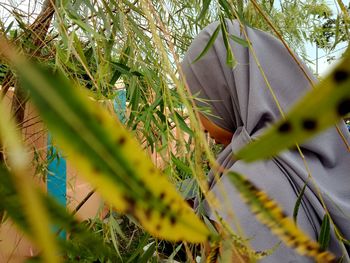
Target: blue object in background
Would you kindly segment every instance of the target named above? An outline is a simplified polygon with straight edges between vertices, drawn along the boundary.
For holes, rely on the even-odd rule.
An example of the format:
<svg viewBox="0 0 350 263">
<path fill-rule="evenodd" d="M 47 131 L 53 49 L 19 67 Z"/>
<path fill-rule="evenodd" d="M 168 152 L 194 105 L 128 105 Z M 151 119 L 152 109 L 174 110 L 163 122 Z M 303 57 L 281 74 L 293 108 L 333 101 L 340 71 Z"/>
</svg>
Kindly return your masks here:
<svg viewBox="0 0 350 263">
<path fill-rule="evenodd" d="M 50 135 L 48 135 L 47 146 L 48 175 L 47 176 L 47 188 L 48 194 L 56 199 L 59 203 L 65 207 L 67 203 L 66 192 L 67 182 L 67 166 L 65 158 L 63 158 L 61 153 L 52 145 L 52 139 Z M 126 122 L 126 89 L 120 89 L 116 91 L 116 95 L 113 104 L 114 110 L 121 122 L 124 123 Z M 62 231 L 59 236 L 66 239 L 66 233 Z M 53 231 L 57 231 L 59 229 L 53 225 Z"/>
<path fill-rule="evenodd" d="M 48 164 L 47 187 L 47 191 L 49 195 L 55 198 L 57 202 L 66 207 L 66 176 L 67 172 L 66 161 L 62 156 L 52 144 L 52 139 L 50 135 L 48 135 L 47 146 L 47 158 Z M 60 234 L 60 237 L 65 238 L 66 237 L 66 233 L 62 231 Z M 57 232 L 58 228 L 54 226 L 52 230 Z"/>
<path fill-rule="evenodd" d="M 123 123 L 127 122 L 126 121 L 126 90 L 124 89 L 120 89 L 116 91 L 116 95 L 114 100 L 113 103 L 115 113 L 118 115 L 119 120 Z"/>
</svg>

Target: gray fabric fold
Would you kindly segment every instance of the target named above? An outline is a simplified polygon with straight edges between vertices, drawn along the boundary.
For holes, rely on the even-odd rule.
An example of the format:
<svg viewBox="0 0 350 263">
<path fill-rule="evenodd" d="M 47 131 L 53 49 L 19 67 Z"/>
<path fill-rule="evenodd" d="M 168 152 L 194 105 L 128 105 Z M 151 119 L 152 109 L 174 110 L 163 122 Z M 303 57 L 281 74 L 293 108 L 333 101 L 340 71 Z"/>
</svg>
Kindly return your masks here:
<svg viewBox="0 0 350 263">
<path fill-rule="evenodd" d="M 280 113 L 267 86 L 251 51 L 232 40 L 230 43 L 238 64 L 233 70 L 226 65 L 226 50 L 220 33 L 218 37 L 206 55 L 197 62 L 193 62 L 203 49 L 218 25 L 218 21 L 206 27 L 193 41 L 182 63 L 182 67 L 191 92 L 200 98 L 208 101 L 208 104 L 197 101 L 198 106 L 210 107 L 215 117 L 207 115 L 209 119 L 221 127 L 234 133 L 231 144 L 226 147 L 218 157 L 218 162 L 225 167 L 244 175 L 257 186 L 266 192 L 280 204 L 288 215 L 292 216 L 295 203 L 299 192 L 306 182 L 307 186 L 298 215 L 298 226 L 317 241 L 323 217 L 325 213 L 317 193 L 317 187 L 321 192 L 332 219 L 344 237 L 350 240 L 350 156 L 344 143 L 334 127 L 301 145 L 302 150 L 317 186 L 310 181 L 302 159 L 297 151 L 289 150 L 272 159 L 247 164 L 242 161 L 232 161 L 231 157 L 233 153 L 261 134 L 263 130 L 281 117 Z M 283 110 L 286 111 L 311 88 L 309 82 L 293 59 L 279 40 L 262 31 L 245 27 L 256 54 L 270 84 Z M 234 213 L 246 235 L 252 238 L 251 243 L 255 250 L 264 250 L 272 247 L 279 241 L 264 225 L 260 224 L 239 197 L 238 193 L 225 176 L 220 177 L 220 182 L 229 198 L 230 204 L 226 205 L 222 187 L 214 180 L 211 172 L 209 176 L 210 188 L 223 204 L 218 213 L 236 229 L 229 212 L 233 209 Z M 297 255 L 293 250 L 281 244 L 275 252 L 260 262 L 312 262 L 311 259 Z M 338 241 L 333 230 L 329 249 L 339 257 L 345 252 L 345 262 L 349 259 L 343 244 Z M 244 38 L 237 21 L 226 21 L 229 34 Z M 349 143 L 350 137 L 345 125 L 342 121 L 337 125 Z M 211 209 L 206 206 L 208 215 L 215 219 Z M 304 65 L 310 77 L 316 80 Z"/>
</svg>

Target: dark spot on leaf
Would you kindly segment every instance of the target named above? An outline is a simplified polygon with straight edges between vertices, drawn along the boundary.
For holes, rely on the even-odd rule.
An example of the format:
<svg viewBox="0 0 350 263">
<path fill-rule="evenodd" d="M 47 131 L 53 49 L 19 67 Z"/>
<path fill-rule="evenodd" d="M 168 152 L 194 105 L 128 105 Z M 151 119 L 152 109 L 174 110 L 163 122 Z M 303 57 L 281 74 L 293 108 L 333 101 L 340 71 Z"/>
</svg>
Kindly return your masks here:
<svg viewBox="0 0 350 263">
<path fill-rule="evenodd" d="M 316 249 L 315 248 L 312 244 L 308 243 L 306 246 L 306 248 L 308 251 L 312 251 Z"/>
<path fill-rule="evenodd" d="M 305 130 L 311 131 L 316 129 L 317 127 L 317 121 L 312 119 L 305 119 L 304 121 L 303 119 L 302 125 Z"/>
<path fill-rule="evenodd" d="M 162 230 L 161 229 L 161 225 L 159 224 L 157 224 L 156 229 L 158 231 Z"/>
<path fill-rule="evenodd" d="M 335 82 L 339 84 L 340 83 L 344 82 L 345 81 L 349 78 L 349 73 L 347 71 L 341 70 L 337 70 L 334 74 L 334 78 Z"/>
<path fill-rule="evenodd" d="M 164 199 L 166 194 L 164 193 L 166 192 L 163 192 L 161 193 L 159 198 L 162 200 Z"/>
<path fill-rule="evenodd" d="M 288 215 L 283 211 L 281 211 L 281 217 L 284 218 L 288 217 Z"/>
<path fill-rule="evenodd" d="M 290 123 L 291 122 L 286 121 L 284 122 L 279 126 L 278 131 L 282 133 L 286 133 L 291 131 L 292 127 Z"/>
<path fill-rule="evenodd" d="M 153 167 L 152 166 L 149 170 L 149 173 L 154 174 L 156 171 L 157 170 Z"/>
<path fill-rule="evenodd" d="M 299 246 L 299 243 L 297 239 L 293 236 L 292 238 L 291 236 L 288 242 L 290 245 L 290 246 L 294 247 Z M 284 231 L 284 235 L 288 235 L 288 232 L 286 231 Z"/>
<path fill-rule="evenodd" d="M 127 211 L 126 212 L 131 214 L 133 213 L 135 209 L 136 203 L 135 199 L 134 199 L 131 197 L 124 195 L 123 198 L 128 205 Z"/>
<path fill-rule="evenodd" d="M 98 174 L 102 172 L 101 171 L 100 167 L 96 166 L 93 166 L 93 172 L 94 174 Z"/>
<path fill-rule="evenodd" d="M 173 227 L 176 223 L 176 218 L 173 214 L 170 218 L 170 222 L 172 226 L 173 224 Z"/>
<path fill-rule="evenodd" d="M 147 219 L 149 220 L 151 218 L 152 210 L 150 207 L 146 209 L 145 214 Z"/>
<path fill-rule="evenodd" d="M 97 114 L 96 113 L 95 118 L 97 122 L 97 123 L 102 124 L 103 123 L 101 115 Z"/>
<path fill-rule="evenodd" d="M 125 144 L 126 140 L 126 138 L 122 136 L 118 139 L 118 141 L 117 142 L 119 146 L 120 144 L 120 146 Z"/>
<path fill-rule="evenodd" d="M 162 220 L 165 216 L 166 214 L 166 211 L 164 210 L 162 212 L 161 210 L 160 216 Z"/>
<path fill-rule="evenodd" d="M 338 104 L 337 111 L 340 116 L 341 116 L 345 115 L 350 112 L 350 99 L 348 98 L 347 98 L 343 100 Z"/>
</svg>

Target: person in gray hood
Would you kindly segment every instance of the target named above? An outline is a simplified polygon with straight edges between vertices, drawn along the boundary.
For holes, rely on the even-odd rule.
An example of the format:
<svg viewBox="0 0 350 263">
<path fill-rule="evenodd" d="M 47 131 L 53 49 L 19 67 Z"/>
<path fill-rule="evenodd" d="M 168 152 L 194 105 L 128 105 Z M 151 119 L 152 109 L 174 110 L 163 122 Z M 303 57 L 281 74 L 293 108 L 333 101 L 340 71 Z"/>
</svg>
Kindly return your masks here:
<svg viewBox="0 0 350 263">
<path fill-rule="evenodd" d="M 226 20 L 228 34 L 245 39 L 243 32 L 245 30 L 255 53 L 251 49 L 231 40 L 230 44 L 238 64 L 233 69 L 226 65 L 226 49 L 220 32 L 213 45 L 202 58 L 194 62 L 206 45 L 219 24 L 215 22 L 205 27 L 193 41 L 182 62 L 182 70 L 191 93 L 197 95 L 201 100 L 195 100 L 198 107 L 210 107 L 212 114 L 200 114 L 203 125 L 216 140 L 226 145 L 216 161 L 224 168 L 243 174 L 255 185 L 280 204 L 288 216 L 292 217 L 294 208 L 298 195 L 306 183 L 306 189 L 298 212 L 297 225 L 314 240 L 318 239 L 325 210 L 317 192 L 322 194 L 323 200 L 334 223 L 343 237 L 350 240 L 350 156 L 347 148 L 334 126 L 300 146 L 313 179 L 311 181 L 302 158 L 297 150 L 287 150 L 272 159 L 249 163 L 231 158 L 235 152 L 251 141 L 257 138 L 273 123 L 281 118 L 281 113 L 259 69 L 260 65 L 276 96 L 281 108 L 285 112 L 312 87 L 310 82 L 280 40 L 265 32 L 245 26 L 242 29 L 237 21 Z M 246 237 L 250 238 L 251 247 L 258 251 L 269 250 L 280 241 L 266 226 L 260 223 L 241 199 L 238 192 L 225 175 L 221 176 L 219 180 L 214 180 L 213 172 L 209 172 L 210 189 L 222 204 L 217 210 L 218 214 L 231 225 L 233 230 L 237 230 L 231 212 L 238 221 Z M 314 262 L 311 258 L 301 256 L 282 242 L 273 254 L 262 259 L 261 262 Z M 345 262 L 349 262 L 348 249 L 337 237 L 332 226 L 330 241 L 328 249 Z M 350 137 L 345 125 L 342 121 L 337 127 L 349 143 Z M 204 205 L 207 214 L 212 220 L 217 221 L 215 213 L 204 201 Z M 302 63 L 310 79 L 316 82 L 315 78 Z M 261 65 L 256 62 L 255 55 Z"/>
</svg>

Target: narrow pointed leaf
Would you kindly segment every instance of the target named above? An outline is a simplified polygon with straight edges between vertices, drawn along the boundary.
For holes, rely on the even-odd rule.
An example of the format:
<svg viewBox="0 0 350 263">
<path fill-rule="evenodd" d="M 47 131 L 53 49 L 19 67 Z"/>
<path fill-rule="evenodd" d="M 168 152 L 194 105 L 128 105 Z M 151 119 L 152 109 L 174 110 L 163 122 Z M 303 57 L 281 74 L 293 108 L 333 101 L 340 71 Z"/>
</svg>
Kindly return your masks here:
<svg viewBox="0 0 350 263">
<path fill-rule="evenodd" d="M 302 199 L 303 196 L 306 188 L 307 184 L 305 184 L 299 194 L 296 202 L 294 207 L 293 214 L 293 219 L 296 224 L 297 222 L 297 218 L 299 209 Z"/>
<path fill-rule="evenodd" d="M 187 124 L 183 118 L 179 113 L 175 111 L 174 118 L 176 118 L 179 124 L 180 129 L 187 133 L 191 136 L 193 137 L 194 135 L 193 131 L 189 128 Z"/>
<path fill-rule="evenodd" d="M 192 63 L 194 63 L 200 59 L 207 53 L 214 43 L 220 31 L 220 25 L 218 25 L 218 26 L 213 33 L 213 34 L 210 38 L 208 42 L 202 51 L 198 56 Z"/>
<path fill-rule="evenodd" d="M 222 35 L 224 43 L 226 50 L 226 64 L 231 68 L 233 68 L 236 64 L 236 60 L 233 53 L 231 46 L 229 42 L 227 26 L 226 27 L 226 22 L 223 16 L 220 16 L 220 23 Z"/>
<path fill-rule="evenodd" d="M 329 217 L 326 213 L 325 215 L 322 222 L 321 229 L 318 241 L 322 249 L 326 250 L 328 246 L 330 241 L 330 222 Z"/>
<path fill-rule="evenodd" d="M 196 22 L 200 21 L 205 15 L 208 11 L 211 1 L 212 0 L 203 0 L 203 7 L 201 11 L 201 12 L 196 20 Z"/>
<path fill-rule="evenodd" d="M 245 47 L 248 47 L 248 42 L 245 40 L 241 38 L 234 35 L 230 35 L 230 38 L 237 43 Z"/>
<path fill-rule="evenodd" d="M 295 225 L 292 219 L 286 216 L 281 207 L 264 192 L 260 190 L 240 174 L 231 171 L 227 173 L 230 180 L 239 192 L 248 206 L 258 219 L 264 224 L 287 245 L 295 249 L 299 253 L 313 258 L 318 262 L 331 262 L 335 259 L 334 255 L 327 251 L 324 251 L 316 241 L 314 241 Z"/>
<path fill-rule="evenodd" d="M 303 98 L 298 101 L 286 116 L 285 120 L 280 120 L 263 135 L 258 140 L 253 142 L 242 149 L 237 153 L 236 157 L 248 161 L 252 161 L 263 158 L 268 158 L 277 154 L 281 151 L 287 148 L 295 145 L 295 143 L 301 143 L 327 128 L 335 124 L 350 112 L 350 53 L 348 52 L 340 64 L 322 81 L 318 84 L 316 88 L 307 93 Z"/>
</svg>

